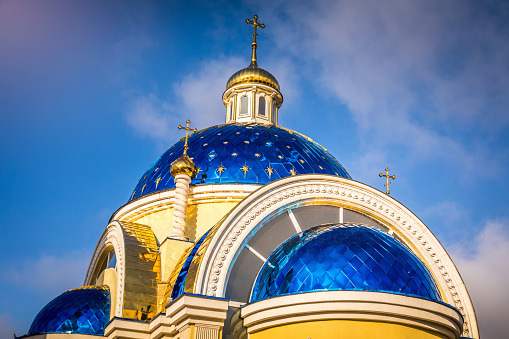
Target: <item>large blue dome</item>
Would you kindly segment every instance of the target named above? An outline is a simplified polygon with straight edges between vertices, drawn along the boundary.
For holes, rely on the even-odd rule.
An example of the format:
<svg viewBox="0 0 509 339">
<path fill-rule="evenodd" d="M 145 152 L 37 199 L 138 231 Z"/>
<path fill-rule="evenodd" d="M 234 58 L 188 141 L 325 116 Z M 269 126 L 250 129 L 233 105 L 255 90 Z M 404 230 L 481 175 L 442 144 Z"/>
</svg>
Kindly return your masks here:
<svg viewBox="0 0 509 339">
<path fill-rule="evenodd" d="M 63 293 L 47 304 L 38 314 L 35 318 L 29 330 L 28 335 L 42 334 L 47 333 L 72 333 L 94 335 L 103 335 L 106 325 L 110 319 L 110 293 L 108 287 L 104 286 L 86 286 L 74 289 Z"/>
<path fill-rule="evenodd" d="M 251 297 L 251 302 L 278 296 L 305 292 L 343 290 L 381 291 L 421 297 L 434 301 L 442 301 L 437 285 L 429 270 L 423 262 L 405 246 L 393 237 L 378 229 L 359 224 L 327 224 L 314 227 L 291 237 L 278 247 L 269 257 L 258 274 Z"/>
<path fill-rule="evenodd" d="M 199 172 L 190 185 L 203 184 L 237 183 L 256 184 L 266 184 L 272 181 L 295 174 L 308 174 L 312 173 L 327 174 L 350 178 L 347 172 L 336 159 L 321 146 L 299 133 L 287 129 L 272 125 L 232 123 L 208 128 L 195 133 L 189 137 L 189 147 L 188 154 L 199 168 Z M 184 141 L 180 140 L 156 160 L 144 174 L 138 183 L 129 200 L 130 201 L 141 196 L 175 187 L 175 183 L 170 173 L 170 164 L 183 154 Z"/>
</svg>

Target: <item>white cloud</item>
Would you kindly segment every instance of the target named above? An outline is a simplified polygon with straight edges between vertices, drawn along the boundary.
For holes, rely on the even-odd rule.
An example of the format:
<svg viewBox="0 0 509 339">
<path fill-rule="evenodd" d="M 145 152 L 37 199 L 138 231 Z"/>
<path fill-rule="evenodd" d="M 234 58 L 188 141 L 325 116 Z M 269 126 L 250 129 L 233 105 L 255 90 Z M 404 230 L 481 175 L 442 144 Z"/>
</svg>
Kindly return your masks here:
<svg viewBox="0 0 509 339">
<path fill-rule="evenodd" d="M 469 243 L 464 242 L 456 245 L 449 251 L 463 278 L 473 302 L 479 323 L 481 338 L 486 339 L 496 339 L 506 337 L 509 332 L 509 308 L 507 304 L 509 300 L 509 270 L 507 270 L 507 258 L 509 258 L 509 220 L 497 220 L 495 221 L 488 221 L 480 233 Z"/>
<path fill-rule="evenodd" d="M 33 259 L 28 259 L 19 263 L 3 264 L 4 270 L 1 279 L 3 283 L 13 285 L 25 287 L 28 293 L 39 296 L 47 296 L 49 301 L 58 295 L 69 289 L 82 286 L 84 279 L 84 272 L 86 272 L 90 258 L 90 254 L 83 251 L 72 251 L 60 257 L 46 254 Z"/>
<path fill-rule="evenodd" d="M 10 315 L 8 314 L 0 314 L 0 338 L 12 338 L 16 327 L 14 321 Z M 17 333 L 15 334 L 19 336 L 22 333 Z"/>
<path fill-rule="evenodd" d="M 171 84 L 171 92 L 166 96 L 162 98 L 154 94 L 150 94 L 141 97 L 135 98 L 126 115 L 126 119 L 129 125 L 142 135 L 148 136 L 159 142 L 172 142 L 181 136 L 176 127 L 180 124 L 184 124 L 187 119 L 192 120 L 192 127 L 200 129 L 224 122 L 225 109 L 221 99 L 221 95 L 225 89 L 227 79 L 236 71 L 245 66 L 243 60 L 235 58 L 223 58 L 204 62 L 194 71 L 182 79 Z"/>
<path fill-rule="evenodd" d="M 482 9 L 466 6 L 463 1 L 440 2 L 431 1 L 407 2 L 394 0 L 353 2 L 341 1 L 293 2 L 276 2 L 277 14 L 267 20 L 273 23 L 280 50 L 301 61 L 298 71 L 308 68 L 307 73 L 314 71 L 316 86 L 348 106 L 354 120 L 363 134 L 366 147 L 373 151 L 379 151 L 386 145 L 404 146 L 408 159 L 414 162 L 432 159 L 440 159 L 455 167 L 462 169 L 466 177 L 481 162 L 492 163 L 485 168 L 493 174 L 497 169 L 488 150 L 472 143 L 471 138 L 481 133 L 487 134 L 506 128 L 509 122 L 506 112 L 509 100 L 503 89 L 509 87 L 509 71 L 505 65 L 509 55 L 509 32 L 490 20 Z M 378 145 L 378 150 L 371 148 L 373 141 Z"/>
</svg>

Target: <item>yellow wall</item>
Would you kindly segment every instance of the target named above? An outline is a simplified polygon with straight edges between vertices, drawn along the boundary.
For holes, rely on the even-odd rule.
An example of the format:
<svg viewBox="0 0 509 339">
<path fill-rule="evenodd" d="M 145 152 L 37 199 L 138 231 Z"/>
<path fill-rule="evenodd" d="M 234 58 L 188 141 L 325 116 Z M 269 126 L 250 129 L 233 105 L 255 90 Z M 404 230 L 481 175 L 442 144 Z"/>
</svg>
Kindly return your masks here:
<svg viewBox="0 0 509 339">
<path fill-rule="evenodd" d="M 198 239 L 221 219 L 226 214 L 239 203 L 235 202 L 218 202 L 216 203 L 205 203 L 188 206 L 187 213 L 187 226 L 185 232 L 190 241 L 194 241 Z M 138 219 L 129 220 L 134 222 L 150 226 L 160 244 L 165 239 L 171 235 L 172 224 L 173 220 L 173 208 L 167 208 L 144 216 Z"/>
<path fill-rule="evenodd" d="M 250 339 L 275 339 L 290 338 L 331 339 L 335 338 L 362 339 L 446 339 L 447 337 L 438 333 L 421 330 L 413 327 L 389 323 L 351 320 L 322 320 L 324 321 L 307 322 L 278 326 L 250 334 Z"/>
<path fill-rule="evenodd" d="M 117 275 L 115 269 L 111 268 L 107 268 L 100 274 L 97 280 L 96 285 L 107 285 L 110 290 L 110 301 L 111 305 L 110 310 L 110 319 L 114 317 L 116 308 L 117 286 Z"/>
</svg>

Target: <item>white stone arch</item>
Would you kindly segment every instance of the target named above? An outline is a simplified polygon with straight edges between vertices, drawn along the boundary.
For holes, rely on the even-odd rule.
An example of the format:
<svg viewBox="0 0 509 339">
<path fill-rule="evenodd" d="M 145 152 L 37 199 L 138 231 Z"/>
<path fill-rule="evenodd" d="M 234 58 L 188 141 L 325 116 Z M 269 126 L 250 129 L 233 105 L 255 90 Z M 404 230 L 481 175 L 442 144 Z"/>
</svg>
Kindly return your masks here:
<svg viewBox="0 0 509 339">
<path fill-rule="evenodd" d="M 474 309 L 464 283 L 456 267 L 442 245 L 423 222 L 401 203 L 389 196 L 369 186 L 353 180 L 327 175 L 310 174 L 289 177 L 275 181 L 264 186 L 254 192 L 235 207 L 216 232 L 205 254 L 199 270 L 195 293 L 220 297 L 224 297 L 228 276 L 228 271 L 241 247 L 243 240 L 257 225 L 274 211 L 288 205 L 313 199 L 340 204 L 374 217 L 392 229 L 422 258 L 433 273 L 447 301 L 458 309 L 465 319 L 463 337 L 480 338 Z"/>
<path fill-rule="evenodd" d="M 99 260 L 111 245 L 115 252 L 117 263 L 116 262 L 117 284 L 117 289 L 116 296 L 110 296 L 116 298 L 116 306 L 113 314 L 117 317 L 122 317 L 122 310 L 124 290 L 125 265 L 124 244 L 124 238 L 121 224 L 117 221 L 112 221 L 106 228 L 98 242 L 87 271 L 84 285 L 91 285 L 95 283 L 92 280 L 97 269 L 100 264 Z"/>
</svg>

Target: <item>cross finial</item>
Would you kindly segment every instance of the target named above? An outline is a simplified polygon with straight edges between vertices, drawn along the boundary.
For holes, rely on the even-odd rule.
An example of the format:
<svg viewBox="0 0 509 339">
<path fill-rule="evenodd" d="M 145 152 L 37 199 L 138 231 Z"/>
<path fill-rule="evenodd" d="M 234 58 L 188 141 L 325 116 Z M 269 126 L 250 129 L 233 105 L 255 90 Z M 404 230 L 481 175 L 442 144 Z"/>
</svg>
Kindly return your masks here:
<svg viewBox="0 0 509 339">
<path fill-rule="evenodd" d="M 187 155 L 188 143 L 188 135 L 189 131 L 197 132 L 199 130 L 191 128 L 190 129 L 189 125 L 191 121 L 189 120 L 186 121 L 187 125 L 186 127 L 182 127 L 180 124 L 178 127 L 178 129 L 185 129 L 186 131 L 185 142 L 183 155 Z"/>
<path fill-rule="evenodd" d="M 258 16 L 254 14 L 254 20 L 252 20 L 246 19 L 246 23 L 251 24 L 254 28 L 253 40 L 252 45 L 252 55 L 250 68 L 251 67 L 255 68 L 258 67 L 257 62 L 256 52 L 257 46 L 256 37 L 258 36 L 257 31 L 257 27 L 265 28 L 265 25 L 257 22 Z"/>
<path fill-rule="evenodd" d="M 395 175 L 391 176 L 389 174 L 389 168 L 387 168 L 385 169 L 386 173 L 385 175 L 382 173 L 379 174 L 380 177 L 386 177 L 387 182 L 384 186 L 388 187 L 387 188 L 386 194 L 389 195 L 390 195 L 389 185 L 392 183 L 388 180 L 391 178 L 392 179 L 396 179 L 396 177 Z"/>
</svg>

